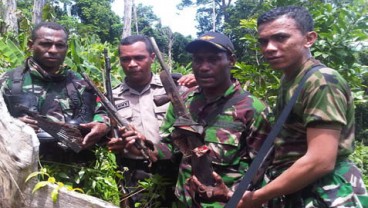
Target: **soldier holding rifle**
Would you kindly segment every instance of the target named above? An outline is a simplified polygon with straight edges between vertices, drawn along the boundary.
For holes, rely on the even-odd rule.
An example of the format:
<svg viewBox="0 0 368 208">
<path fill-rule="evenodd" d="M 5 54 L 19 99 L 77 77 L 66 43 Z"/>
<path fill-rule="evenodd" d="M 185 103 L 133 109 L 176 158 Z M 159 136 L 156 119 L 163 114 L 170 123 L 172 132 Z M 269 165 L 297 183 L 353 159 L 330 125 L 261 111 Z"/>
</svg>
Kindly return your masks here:
<svg viewBox="0 0 368 208">
<path fill-rule="evenodd" d="M 43 22 L 35 26 L 32 32 L 31 38 L 28 43 L 29 48 L 32 52 L 32 56 L 27 58 L 24 65 L 15 69 L 9 71 L 3 75 L 0 81 L 1 85 L 1 90 L 11 115 L 18 118 L 27 124 L 34 128 L 40 140 L 40 157 L 41 161 L 50 161 L 63 163 L 84 162 L 94 159 L 94 153 L 87 150 L 76 153 L 55 138 L 47 134 L 39 126 L 38 121 L 21 111 L 17 106 L 21 106 L 32 112 L 45 117 L 50 121 L 76 125 L 80 125 L 87 133 L 79 144 L 82 149 L 87 149 L 97 142 L 102 137 L 107 133 L 108 127 L 104 122 L 109 119 L 95 115 L 96 101 L 96 96 L 83 79 L 80 74 L 72 71 L 63 64 L 68 48 L 68 31 L 62 26 L 53 22 Z"/>
<path fill-rule="evenodd" d="M 167 112 L 166 119 L 161 129 L 166 142 L 170 142 L 173 152 L 177 147 L 183 154 L 179 169 L 179 175 L 176 186 L 175 194 L 186 207 L 223 207 L 230 197 L 258 150 L 270 129 L 270 125 L 266 117 L 269 113 L 269 108 L 260 100 L 243 90 L 239 82 L 231 76 L 230 72 L 236 61 L 233 44 L 227 36 L 216 32 L 208 32 L 186 45 L 186 50 L 192 54 L 192 67 L 198 86 L 189 90 L 184 96 L 185 108 L 189 110 L 190 116 L 193 121 L 203 126 L 204 130 L 202 134 L 196 133 L 197 137 L 189 137 L 185 130 L 188 126 L 185 121 L 179 121 L 177 112 L 174 112 L 176 103 L 174 102 Z M 213 178 L 213 182 L 199 178 L 201 170 L 201 164 L 194 164 L 195 160 L 206 155 L 209 159 L 213 170 L 206 178 Z M 190 139 L 196 139 L 204 144 L 193 149 Z M 208 164 L 203 164 L 204 169 Z M 209 161 L 200 160 L 206 163 Z"/>
</svg>

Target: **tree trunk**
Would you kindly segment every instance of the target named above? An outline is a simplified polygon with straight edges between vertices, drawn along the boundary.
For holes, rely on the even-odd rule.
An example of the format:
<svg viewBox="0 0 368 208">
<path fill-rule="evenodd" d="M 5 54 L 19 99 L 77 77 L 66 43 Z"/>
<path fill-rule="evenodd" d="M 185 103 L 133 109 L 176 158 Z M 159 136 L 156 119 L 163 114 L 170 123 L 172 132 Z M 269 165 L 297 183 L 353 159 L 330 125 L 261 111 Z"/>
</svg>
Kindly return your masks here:
<svg viewBox="0 0 368 208">
<path fill-rule="evenodd" d="M 174 40 L 174 36 L 170 28 L 168 27 L 166 27 L 162 29 L 162 34 L 164 38 L 165 36 L 165 38 L 168 43 L 167 53 L 168 57 L 168 65 L 171 73 L 172 67 L 172 49 Z"/>
<path fill-rule="evenodd" d="M 137 12 L 137 8 L 135 2 L 134 4 L 134 0 L 133 1 L 133 16 L 135 25 L 136 33 L 137 34 L 139 34 L 138 21 Z"/>
<path fill-rule="evenodd" d="M 212 29 L 213 32 L 216 32 L 216 4 L 215 0 L 213 0 L 212 15 L 213 26 Z"/>
<path fill-rule="evenodd" d="M 122 38 L 124 38 L 131 35 L 131 29 L 132 11 L 132 7 L 133 3 L 132 0 L 124 0 L 124 18 L 123 23 L 124 25 L 123 29 Z"/>
<path fill-rule="evenodd" d="M 16 36 L 18 36 L 18 26 L 17 22 L 16 11 L 17 7 L 16 0 L 2 0 L 2 5 L 1 12 L 3 21 L 4 19 L 5 24 L 2 24 L 0 27 L 1 33 L 3 34 L 7 32 L 15 33 L 13 34 Z"/>
<path fill-rule="evenodd" d="M 45 4 L 45 0 L 34 0 L 33 13 L 32 19 L 32 23 L 35 25 L 41 22 L 42 20 L 42 10 Z"/>
<path fill-rule="evenodd" d="M 172 69 L 172 50 L 173 46 L 174 38 L 173 34 L 171 30 L 169 30 L 168 37 L 168 60 L 170 69 Z"/>
</svg>

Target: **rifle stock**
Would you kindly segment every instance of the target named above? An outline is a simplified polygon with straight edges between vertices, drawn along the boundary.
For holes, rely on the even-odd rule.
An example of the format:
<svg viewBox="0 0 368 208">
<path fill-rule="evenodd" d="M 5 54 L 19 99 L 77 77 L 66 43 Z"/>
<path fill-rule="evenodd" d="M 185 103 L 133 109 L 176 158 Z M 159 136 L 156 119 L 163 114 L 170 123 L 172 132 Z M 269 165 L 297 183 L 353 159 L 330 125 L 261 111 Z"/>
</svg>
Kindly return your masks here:
<svg viewBox="0 0 368 208">
<path fill-rule="evenodd" d="M 174 126 L 184 135 L 186 140 L 186 144 L 188 144 L 191 154 L 191 160 L 192 170 L 193 174 L 197 177 L 200 182 L 206 185 L 212 185 L 216 182 L 212 176 L 213 169 L 209 155 L 209 150 L 204 144 L 202 137 L 203 127 L 197 123 L 192 119 L 190 114 L 187 109 L 174 81 L 170 73 L 169 67 L 165 63 L 160 52 L 156 43 L 153 37 L 151 37 L 150 40 L 154 50 L 157 58 L 162 68 L 162 70 L 160 74 L 160 78 L 165 90 L 169 97 L 173 107 L 177 120 Z M 196 150 L 202 150 L 207 148 L 204 154 L 196 154 L 193 152 L 200 152 Z M 188 150 L 182 153 L 187 154 Z"/>
</svg>

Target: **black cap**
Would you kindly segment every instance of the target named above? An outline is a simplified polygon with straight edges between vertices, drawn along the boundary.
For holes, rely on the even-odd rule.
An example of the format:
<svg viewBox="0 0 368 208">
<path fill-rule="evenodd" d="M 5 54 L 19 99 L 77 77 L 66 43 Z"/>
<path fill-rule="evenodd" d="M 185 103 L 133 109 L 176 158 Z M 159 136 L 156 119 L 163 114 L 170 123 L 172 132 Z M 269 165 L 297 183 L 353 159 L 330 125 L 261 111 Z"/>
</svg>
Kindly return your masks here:
<svg viewBox="0 0 368 208">
<path fill-rule="evenodd" d="M 208 32 L 198 37 L 198 38 L 191 42 L 186 46 L 186 50 L 191 53 L 192 53 L 198 50 L 201 45 L 205 44 L 209 44 L 214 46 L 220 50 L 223 51 L 234 53 L 234 47 L 231 41 L 228 37 L 223 34 L 215 32 Z"/>
</svg>

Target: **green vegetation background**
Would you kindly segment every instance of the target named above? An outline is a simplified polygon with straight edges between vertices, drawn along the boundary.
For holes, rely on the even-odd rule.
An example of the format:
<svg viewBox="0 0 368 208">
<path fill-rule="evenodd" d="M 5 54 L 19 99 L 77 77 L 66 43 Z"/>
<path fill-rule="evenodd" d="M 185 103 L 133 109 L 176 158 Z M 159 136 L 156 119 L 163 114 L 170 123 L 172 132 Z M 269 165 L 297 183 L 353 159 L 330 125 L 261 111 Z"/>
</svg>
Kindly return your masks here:
<svg viewBox="0 0 368 208">
<path fill-rule="evenodd" d="M 368 67 L 368 7 L 364 0 L 338 1 L 317 1 L 277 0 L 261 1 L 239 0 L 226 9 L 231 14 L 227 22 L 221 23 L 217 31 L 221 31 L 232 37 L 237 53 L 238 61 L 233 71 L 233 75 L 240 80 L 249 91 L 267 102 L 273 107 L 281 74 L 270 69 L 268 65 L 264 62 L 258 48 L 256 33 L 256 19 L 260 13 L 277 6 L 286 5 L 302 5 L 308 8 L 315 20 L 315 29 L 319 35 L 319 39 L 312 49 L 313 55 L 328 66 L 338 70 L 347 80 L 355 96 L 356 112 L 356 149 L 351 159 L 356 162 L 363 173 L 365 185 L 368 185 L 368 101 L 367 97 Z M 54 1 L 47 4 L 44 9 L 43 20 L 56 21 L 67 26 L 70 31 L 69 48 L 65 64 L 75 71 L 87 73 L 102 90 L 104 83 L 104 68 L 103 49 L 107 47 L 111 59 L 112 73 L 112 85 L 116 86 L 125 77 L 119 65 L 117 50 L 122 25 L 116 15 L 111 12 L 110 1 L 106 0 L 97 1 L 85 0 L 74 1 L 78 4 L 72 11 L 72 17 L 56 2 L 70 3 L 70 1 Z M 80 177 L 68 178 L 65 173 L 71 168 L 53 165 L 44 167 L 43 171 L 48 171 L 49 175 L 54 176 L 57 180 L 74 187 L 80 187 L 85 193 L 93 195 L 119 205 L 119 200 L 116 179 L 122 177 L 120 171 L 116 171 L 117 166 L 115 156 L 102 148 L 96 151 L 98 161 L 87 168 L 73 167 Z M 193 37 L 186 37 L 177 33 L 171 33 L 169 28 L 161 26 L 158 18 L 153 12 L 151 7 L 138 5 L 137 11 L 139 19 L 138 23 L 141 33 L 155 38 L 161 50 L 172 67 L 173 71 L 186 74 L 191 72 L 190 59 L 189 55 L 184 51 L 184 47 Z M 18 0 L 19 16 L 19 35 L 9 33 L 0 35 L 0 73 L 22 64 L 26 56 L 31 55 L 27 49 L 27 42 L 32 27 L 30 23 L 31 14 L 29 9 L 33 2 L 29 0 Z M 143 181 L 138 189 L 143 188 L 149 190 L 146 200 L 135 206 L 160 207 L 154 202 L 160 193 L 159 184 L 165 181 L 161 178 L 155 178 L 147 181 Z M 170 61 L 168 57 L 168 33 L 174 39 Z M 208 27 L 208 22 L 200 22 L 199 28 L 202 33 Z M 155 63 L 152 70 L 156 73 L 160 70 L 159 63 Z M 197 1 L 203 4 L 210 1 Z M 0 18 L 0 27 L 4 24 Z M 203 15 L 203 10 L 197 12 Z"/>
</svg>

